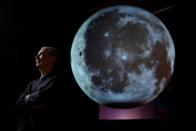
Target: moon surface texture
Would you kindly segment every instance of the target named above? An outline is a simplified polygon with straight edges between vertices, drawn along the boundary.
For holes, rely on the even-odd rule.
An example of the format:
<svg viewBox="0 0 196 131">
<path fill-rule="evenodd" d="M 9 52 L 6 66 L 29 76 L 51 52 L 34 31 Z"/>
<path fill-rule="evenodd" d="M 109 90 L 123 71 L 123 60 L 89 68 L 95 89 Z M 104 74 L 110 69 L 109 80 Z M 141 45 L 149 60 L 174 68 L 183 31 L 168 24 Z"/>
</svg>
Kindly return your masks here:
<svg viewBox="0 0 196 131">
<path fill-rule="evenodd" d="M 100 10 L 86 20 L 79 29 L 74 38 L 71 49 L 71 67 L 75 79 L 82 91 L 90 98 L 99 104 L 117 108 L 126 107 L 133 107 L 142 105 L 150 102 L 158 96 L 164 89 L 168 83 L 174 71 L 175 51 L 174 43 L 168 30 L 164 24 L 155 16 L 146 10 L 134 6 L 116 5 L 118 6 L 113 6 Z"/>
</svg>

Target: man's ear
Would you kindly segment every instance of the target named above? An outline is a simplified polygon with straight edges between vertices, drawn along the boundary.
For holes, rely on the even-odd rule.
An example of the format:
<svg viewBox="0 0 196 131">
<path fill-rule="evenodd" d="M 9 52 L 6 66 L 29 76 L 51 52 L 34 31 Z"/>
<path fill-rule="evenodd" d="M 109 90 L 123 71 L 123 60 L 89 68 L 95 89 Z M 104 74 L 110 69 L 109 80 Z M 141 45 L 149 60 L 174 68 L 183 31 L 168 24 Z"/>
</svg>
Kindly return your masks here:
<svg viewBox="0 0 196 131">
<path fill-rule="evenodd" d="M 54 64 L 56 61 L 56 57 L 52 56 L 51 59 L 51 60 Z"/>
</svg>

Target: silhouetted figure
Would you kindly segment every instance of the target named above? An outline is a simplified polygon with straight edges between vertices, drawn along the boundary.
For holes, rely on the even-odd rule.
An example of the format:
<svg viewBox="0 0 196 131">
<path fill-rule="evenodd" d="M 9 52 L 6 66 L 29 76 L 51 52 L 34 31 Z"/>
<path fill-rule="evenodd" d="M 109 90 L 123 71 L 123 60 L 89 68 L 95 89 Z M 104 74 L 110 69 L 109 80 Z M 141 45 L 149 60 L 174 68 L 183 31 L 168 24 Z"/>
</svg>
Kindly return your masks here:
<svg viewBox="0 0 196 131">
<path fill-rule="evenodd" d="M 41 49 L 35 57 L 36 62 L 36 66 L 39 70 L 41 75 L 41 77 L 29 83 L 27 88 L 25 90 L 20 96 L 17 100 L 16 105 L 16 109 L 17 113 L 19 116 L 19 120 L 18 125 L 16 131 L 43 131 L 48 129 L 53 130 L 60 130 L 64 128 L 66 124 L 66 114 L 69 112 L 65 110 L 65 105 L 67 104 L 68 98 L 67 99 L 65 88 L 66 90 L 66 83 L 65 72 L 58 67 L 60 61 L 59 56 L 55 48 L 49 47 L 42 47 Z"/>
</svg>

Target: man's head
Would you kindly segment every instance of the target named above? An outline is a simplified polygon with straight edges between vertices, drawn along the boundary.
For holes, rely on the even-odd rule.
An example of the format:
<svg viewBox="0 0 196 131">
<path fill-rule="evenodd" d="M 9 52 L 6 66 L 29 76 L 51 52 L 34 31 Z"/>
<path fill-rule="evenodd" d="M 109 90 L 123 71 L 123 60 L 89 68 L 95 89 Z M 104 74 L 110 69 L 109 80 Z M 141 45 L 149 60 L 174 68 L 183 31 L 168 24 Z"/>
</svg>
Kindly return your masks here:
<svg viewBox="0 0 196 131">
<path fill-rule="evenodd" d="M 59 55 L 55 48 L 51 47 L 42 47 L 38 53 L 35 57 L 36 63 L 36 67 L 39 69 L 43 69 L 52 68 L 57 64 L 59 63 Z"/>
</svg>

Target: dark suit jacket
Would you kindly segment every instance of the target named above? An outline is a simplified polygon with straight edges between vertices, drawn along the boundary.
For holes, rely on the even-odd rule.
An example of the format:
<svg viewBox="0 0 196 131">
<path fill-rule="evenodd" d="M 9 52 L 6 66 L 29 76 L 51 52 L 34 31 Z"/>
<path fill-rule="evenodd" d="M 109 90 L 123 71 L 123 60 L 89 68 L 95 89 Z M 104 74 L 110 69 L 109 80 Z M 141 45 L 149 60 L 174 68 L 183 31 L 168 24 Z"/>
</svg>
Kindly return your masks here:
<svg viewBox="0 0 196 131">
<path fill-rule="evenodd" d="M 16 110 L 18 113 L 20 117 L 19 122 L 17 127 L 17 131 L 39 131 L 43 130 L 52 129 L 56 130 L 57 128 L 61 129 L 64 125 L 64 123 L 63 119 L 65 119 L 66 115 L 68 112 L 66 109 L 70 106 L 66 107 L 68 99 L 67 97 L 66 99 L 66 88 L 65 81 L 66 83 L 65 73 L 60 72 L 56 71 L 53 71 L 48 74 L 42 78 L 37 79 L 29 83 L 27 88 L 26 89 L 17 100 L 16 105 Z M 25 97 L 29 94 L 29 98 L 26 101 Z"/>
</svg>

